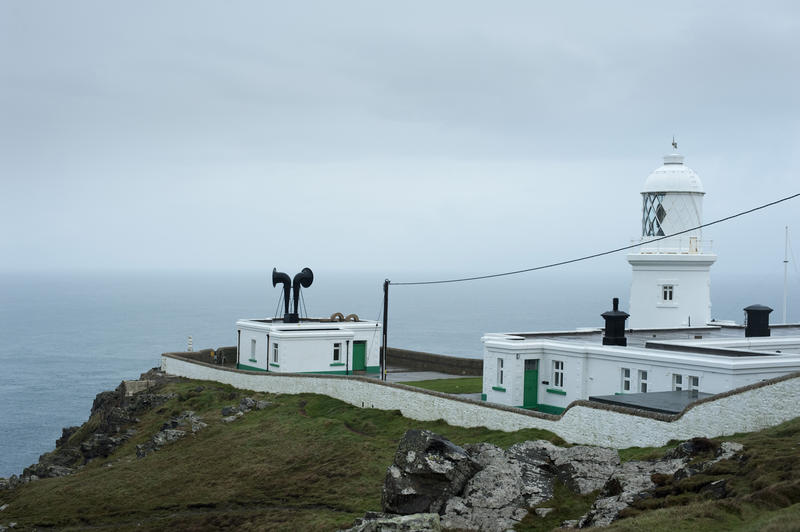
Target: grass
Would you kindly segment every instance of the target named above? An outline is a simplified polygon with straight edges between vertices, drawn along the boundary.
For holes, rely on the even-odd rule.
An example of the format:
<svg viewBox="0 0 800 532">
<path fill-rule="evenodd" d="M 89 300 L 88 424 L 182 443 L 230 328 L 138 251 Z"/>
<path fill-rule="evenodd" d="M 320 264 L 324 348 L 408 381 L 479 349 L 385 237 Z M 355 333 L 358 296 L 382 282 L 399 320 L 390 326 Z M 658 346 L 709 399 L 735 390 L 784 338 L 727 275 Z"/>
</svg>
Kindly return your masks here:
<svg viewBox="0 0 800 532">
<path fill-rule="evenodd" d="M 482 377 L 466 377 L 464 378 L 440 379 L 417 381 L 403 382 L 402 384 L 439 392 L 453 394 L 461 394 L 482 393 Z"/>
<path fill-rule="evenodd" d="M 0 518 L 3 522 L 16 521 L 21 528 L 160 530 L 166 528 L 206 530 L 220 528 L 287 530 L 331 530 L 348 526 L 368 510 L 380 510 L 381 485 L 399 439 L 408 428 L 423 428 L 435 431 L 460 444 L 488 441 L 504 447 L 530 439 L 544 439 L 563 444 L 558 437 L 545 431 L 531 429 L 510 433 L 479 428 L 452 427 L 442 421 L 420 422 L 404 418 L 399 412 L 357 408 L 320 394 L 272 395 L 243 391 L 210 382 L 184 381 L 170 384 L 162 393 L 174 391 L 179 395 L 154 410 L 140 415 L 136 435 L 106 459 L 96 459 L 74 476 L 39 480 L 12 491 L 0 492 L 0 504 L 10 504 Z M 170 416 L 192 409 L 210 426 L 142 459 L 135 458 L 135 445 L 147 441 Z M 220 409 L 246 396 L 273 401 L 273 407 L 249 413 L 231 424 L 222 424 Z"/>
<path fill-rule="evenodd" d="M 657 489 L 654 497 L 640 500 L 624 513 L 627 517 L 612 524 L 608 531 L 658 530 L 693 531 L 712 531 L 735 530 L 747 531 L 766 530 L 776 532 L 800 530 L 800 417 L 777 426 L 762 431 L 725 437 L 717 440 L 737 441 L 745 445 L 742 460 L 720 461 L 702 474 L 678 481 L 672 479 Z M 727 497 L 718 500 L 710 499 L 702 489 L 708 482 L 725 480 L 727 488 Z M 633 449 L 622 452 L 643 457 L 661 452 L 662 449 Z"/>
<path fill-rule="evenodd" d="M 211 382 L 179 381 L 168 384 L 160 393 L 176 392 L 176 398 L 139 416 L 136 435 L 107 458 L 94 460 L 73 476 L 37 481 L 11 491 L 0 491 L 0 505 L 9 505 L 0 515 L 0 524 L 16 521 L 20 529 L 53 528 L 68 530 L 160 530 L 166 528 L 200 530 L 225 528 L 247 530 L 333 530 L 346 527 L 367 511 L 380 510 L 381 485 L 399 439 L 408 428 L 430 429 L 460 444 L 484 441 L 505 447 L 524 440 L 544 439 L 563 444 L 554 434 L 534 429 L 512 432 L 450 426 L 442 421 L 422 422 L 404 418 L 399 412 L 357 408 L 320 394 L 272 395 L 245 391 Z M 744 461 L 722 461 L 703 474 L 680 481 L 663 481 L 653 497 L 640 500 L 607 530 L 662 530 L 679 531 L 730 530 L 783 532 L 800 528 L 800 418 L 767 430 L 724 438 L 745 444 Z M 170 416 L 193 409 L 209 426 L 142 459 L 136 458 L 135 445 L 147 441 Z M 557 509 L 543 519 L 532 514 L 517 526 L 519 530 L 551 530 L 566 519 L 578 519 L 590 506 L 594 497 L 576 495 L 557 483 L 554 498 L 540 505 Z M 273 407 L 249 413 L 231 424 L 222 424 L 220 409 L 248 396 L 273 402 Z M 719 500 L 709 499 L 701 489 L 706 482 L 725 478 L 730 496 Z M 624 460 L 659 458 L 666 448 L 648 449 L 633 448 L 620 452 Z M 100 421 L 94 418 L 82 431 L 87 434 Z"/>
</svg>

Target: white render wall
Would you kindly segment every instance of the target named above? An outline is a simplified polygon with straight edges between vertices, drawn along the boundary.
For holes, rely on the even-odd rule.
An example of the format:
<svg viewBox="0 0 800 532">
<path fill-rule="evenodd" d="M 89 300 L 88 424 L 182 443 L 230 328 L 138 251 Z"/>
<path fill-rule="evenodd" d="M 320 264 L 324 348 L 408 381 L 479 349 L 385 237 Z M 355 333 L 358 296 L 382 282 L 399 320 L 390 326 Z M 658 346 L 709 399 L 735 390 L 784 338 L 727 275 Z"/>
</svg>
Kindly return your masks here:
<svg viewBox="0 0 800 532">
<path fill-rule="evenodd" d="M 579 405 L 572 406 L 559 418 L 494 406 L 478 402 L 453 398 L 440 394 L 365 378 L 330 375 L 301 376 L 243 372 L 177 358 L 171 355 L 163 355 L 161 369 L 169 374 L 193 379 L 208 380 L 229 384 L 238 388 L 271 393 L 315 393 L 330 396 L 356 406 L 386 410 L 400 410 L 404 416 L 419 420 L 442 419 L 453 425 L 468 427 L 483 427 L 510 432 L 526 428 L 538 428 L 551 431 L 569 442 L 623 448 L 634 446 L 662 446 L 672 439 L 688 439 L 694 437 L 715 437 L 764 429 L 796 417 L 795 405 L 800 397 L 800 375 L 696 405 L 677 419 L 666 421 L 650 416 L 637 415 L 612 409 Z"/>
<path fill-rule="evenodd" d="M 523 406 L 524 363 L 525 359 L 539 359 L 538 403 L 563 408 L 577 400 L 587 400 L 590 396 L 611 395 L 624 391 L 622 387 L 622 368 L 629 368 L 631 377 L 629 394 L 639 392 L 639 371 L 647 371 L 647 392 L 671 391 L 673 387 L 673 374 L 680 374 L 683 378 L 682 389 L 689 389 L 689 375 L 699 378 L 698 392 L 717 394 L 765 380 L 800 371 L 800 356 L 791 354 L 782 356 L 728 357 L 665 351 L 655 349 L 609 346 L 579 342 L 544 340 L 507 340 L 495 335 L 485 337 L 483 390 L 487 401 L 513 407 Z M 562 361 L 564 365 L 564 395 L 547 392 L 554 389 L 552 370 L 554 361 Z M 504 358 L 504 391 L 496 389 L 497 357 Z M 789 340 L 784 340 L 783 345 L 790 345 Z"/>
<path fill-rule="evenodd" d="M 366 345 L 366 367 L 375 367 L 379 366 L 380 348 L 380 324 L 375 322 L 340 322 L 321 324 L 300 322 L 300 324 L 266 323 L 249 320 L 239 320 L 236 325 L 239 332 L 239 363 L 251 367 L 267 371 L 296 373 L 352 370 L 352 359 L 353 345 L 355 341 L 364 341 Z M 335 343 L 341 343 L 341 365 L 331 366 L 333 359 L 333 347 Z M 251 359 L 251 340 L 256 340 L 256 352 L 255 361 Z M 276 366 L 273 360 L 273 344 L 278 344 L 278 361 Z"/>
<path fill-rule="evenodd" d="M 660 328 L 673 328 L 690 326 L 706 326 L 711 319 L 710 268 L 716 259 L 716 254 L 660 254 L 632 253 L 626 257 L 632 268 L 632 277 L 629 308 L 628 328 L 637 329 Z M 673 301 L 662 301 L 662 285 L 673 285 Z"/>
</svg>

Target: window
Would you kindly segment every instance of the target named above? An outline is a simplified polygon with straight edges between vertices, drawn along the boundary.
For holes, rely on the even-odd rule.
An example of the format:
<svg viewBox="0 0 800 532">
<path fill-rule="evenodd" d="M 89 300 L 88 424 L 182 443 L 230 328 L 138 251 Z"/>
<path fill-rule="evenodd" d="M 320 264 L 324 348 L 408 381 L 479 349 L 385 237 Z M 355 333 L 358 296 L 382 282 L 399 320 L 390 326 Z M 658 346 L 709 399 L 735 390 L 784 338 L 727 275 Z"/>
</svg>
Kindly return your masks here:
<svg viewBox="0 0 800 532">
<path fill-rule="evenodd" d="M 631 391 L 631 372 L 630 368 L 621 368 L 622 383 L 621 388 L 623 392 L 627 392 Z"/>
<path fill-rule="evenodd" d="M 497 361 L 497 384 L 500 386 L 504 385 L 503 384 L 503 370 L 504 362 L 502 358 L 498 358 Z"/>
<path fill-rule="evenodd" d="M 669 302 L 673 301 L 674 285 L 662 285 L 662 301 Z"/>
<path fill-rule="evenodd" d="M 255 339 L 251 339 L 250 348 L 250 360 L 253 361 L 256 359 L 256 341 Z"/>
<path fill-rule="evenodd" d="M 339 362 L 341 357 L 340 358 L 341 352 L 341 343 L 334 343 L 333 346 L 333 361 L 335 362 Z"/>
<path fill-rule="evenodd" d="M 279 356 L 278 343 L 273 343 L 273 363 L 278 363 L 279 359 Z"/>
<path fill-rule="evenodd" d="M 648 193 L 643 195 L 643 208 L 642 231 L 642 236 L 665 236 L 661 225 L 667 214 L 662 205 L 662 201 L 664 198 L 664 193 Z"/>
<path fill-rule="evenodd" d="M 553 369 L 552 376 L 553 386 L 560 388 L 563 388 L 564 382 L 564 361 L 553 361 Z"/>
<path fill-rule="evenodd" d="M 690 376 L 692 375 L 688 376 L 688 389 L 691 390 L 698 390 L 699 388 L 699 377 L 697 376 Z"/>
<path fill-rule="evenodd" d="M 680 374 L 673 374 L 673 378 L 672 387 L 673 391 L 679 391 L 683 390 L 683 376 Z"/>
<path fill-rule="evenodd" d="M 643 370 L 639 370 L 638 374 L 639 380 L 639 392 L 646 393 L 648 390 L 647 382 L 648 372 Z"/>
</svg>

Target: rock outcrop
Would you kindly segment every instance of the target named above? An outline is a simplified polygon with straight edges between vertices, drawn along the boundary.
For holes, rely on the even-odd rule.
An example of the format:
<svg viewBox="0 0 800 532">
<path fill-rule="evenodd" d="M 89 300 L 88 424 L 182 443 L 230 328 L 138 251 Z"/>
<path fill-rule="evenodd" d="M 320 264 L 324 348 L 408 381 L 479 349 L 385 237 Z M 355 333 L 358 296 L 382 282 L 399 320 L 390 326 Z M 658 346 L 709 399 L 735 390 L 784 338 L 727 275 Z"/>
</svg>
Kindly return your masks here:
<svg viewBox="0 0 800 532">
<path fill-rule="evenodd" d="M 387 473 L 382 494 L 382 504 L 384 511 L 397 514 L 409 514 L 430 512 L 439 513 L 448 499 L 462 491 L 466 482 L 480 469 L 479 465 L 467 454 L 465 450 L 442 437 L 429 431 L 419 430 L 409 430 L 398 445 L 394 460 Z"/>
<path fill-rule="evenodd" d="M 364 517 L 356 520 L 353 527 L 339 532 L 439 532 L 442 530 L 439 515 L 435 513 L 426 513 L 403 515 L 388 514 L 373 512 L 368 512 Z"/>
<path fill-rule="evenodd" d="M 590 446 L 559 447 L 543 440 L 519 443 L 506 450 L 486 443 L 458 446 L 431 431 L 409 430 L 400 441 L 393 462 L 388 468 L 382 493 L 383 514 L 367 514 L 352 530 L 404 530 L 402 523 L 415 522 L 413 516 L 437 514 L 442 529 L 501 531 L 512 528 L 528 515 L 530 507 L 538 506 L 552 498 L 556 481 L 578 494 L 599 493 L 589 512 L 579 519 L 562 523 L 563 527 L 582 528 L 593 526 L 606 526 L 620 517 L 620 512 L 639 499 L 653 497 L 658 484 L 692 471 L 705 471 L 718 461 L 731 458 L 743 449 L 741 445 L 727 442 L 720 444 L 698 438 L 679 444 L 659 460 L 621 462 L 617 450 Z M 701 489 L 710 497 L 725 497 L 726 491 L 725 480 L 710 482 Z M 545 517 L 554 508 L 538 507 L 534 514 L 539 517 Z M 406 516 L 407 521 L 395 514 Z"/>
<path fill-rule="evenodd" d="M 161 430 L 154 435 L 148 442 L 136 446 L 137 457 L 142 458 L 183 437 L 189 433 L 194 434 L 207 426 L 193 411 L 185 411 L 178 416 L 173 418 L 162 426 Z"/>
<path fill-rule="evenodd" d="M 222 422 L 229 423 L 235 421 L 251 410 L 262 410 L 272 405 L 272 403 L 268 401 L 254 399 L 250 397 L 246 397 L 241 399 L 239 404 L 235 406 L 226 406 L 221 409 L 222 417 L 223 415 Z"/>
<path fill-rule="evenodd" d="M 72 474 L 92 460 L 109 456 L 122 444 L 130 439 L 136 432 L 135 425 L 139 422 L 137 415 L 156 407 L 171 399 L 175 395 L 149 393 L 149 388 L 173 379 L 155 368 L 141 375 L 140 380 L 147 380 L 149 385 L 141 387 L 142 391 L 133 394 L 129 393 L 130 381 L 121 383 L 114 391 L 105 391 L 98 394 L 93 402 L 89 421 L 81 427 L 74 426 L 62 429 L 62 435 L 57 439 L 55 451 L 41 455 L 38 463 L 25 468 L 20 477 L 13 475 L 8 479 L 0 479 L 0 489 L 12 489 L 22 484 L 44 478 L 58 477 Z"/>
</svg>

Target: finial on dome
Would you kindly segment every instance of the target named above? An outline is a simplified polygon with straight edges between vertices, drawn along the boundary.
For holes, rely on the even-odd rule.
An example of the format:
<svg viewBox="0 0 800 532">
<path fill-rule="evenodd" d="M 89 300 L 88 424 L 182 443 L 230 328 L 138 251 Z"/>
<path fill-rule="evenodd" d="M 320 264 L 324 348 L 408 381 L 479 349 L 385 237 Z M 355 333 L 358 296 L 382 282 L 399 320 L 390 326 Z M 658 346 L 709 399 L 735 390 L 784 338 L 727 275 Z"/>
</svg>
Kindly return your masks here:
<svg viewBox="0 0 800 532">
<path fill-rule="evenodd" d="M 673 134 L 672 142 L 672 146 L 675 151 L 676 149 L 677 151 L 678 147 L 677 143 L 674 136 Z"/>
</svg>

